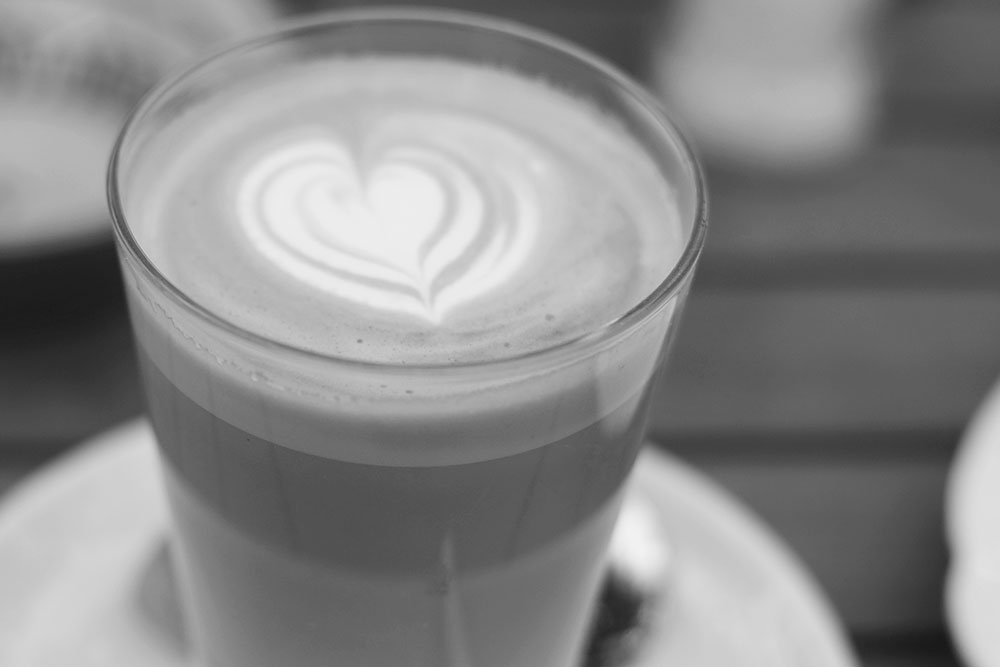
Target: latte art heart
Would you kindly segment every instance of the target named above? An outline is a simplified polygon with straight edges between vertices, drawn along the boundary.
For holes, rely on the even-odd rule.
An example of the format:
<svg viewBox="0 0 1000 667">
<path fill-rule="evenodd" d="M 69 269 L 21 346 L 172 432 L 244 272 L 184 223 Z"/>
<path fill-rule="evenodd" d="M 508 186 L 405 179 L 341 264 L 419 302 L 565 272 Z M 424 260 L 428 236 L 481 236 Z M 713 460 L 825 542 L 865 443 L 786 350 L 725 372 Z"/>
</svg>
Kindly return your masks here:
<svg viewBox="0 0 1000 667">
<path fill-rule="evenodd" d="M 364 157 L 352 153 L 347 142 L 327 133 L 297 137 L 257 157 L 238 184 L 238 216 L 249 241 L 263 257 L 291 276 L 343 299 L 390 312 L 413 315 L 438 324 L 454 307 L 479 298 L 510 279 L 529 254 L 536 236 L 539 217 L 530 182 L 516 168 L 503 169 L 503 161 L 491 160 L 489 174 L 474 172 L 475 161 L 453 151 L 449 146 L 403 141 L 386 142 Z"/>
<path fill-rule="evenodd" d="M 142 248 L 170 282 L 196 303 L 235 327 L 290 347 L 332 358 L 396 367 L 426 364 L 448 366 L 513 359 L 597 332 L 645 299 L 672 272 L 685 242 L 675 192 L 659 166 L 612 113 L 545 80 L 489 66 L 408 56 L 341 58 L 262 73 L 260 83 L 228 90 L 216 103 L 196 104 L 150 140 L 148 156 L 129 171 L 130 215 Z"/>
</svg>

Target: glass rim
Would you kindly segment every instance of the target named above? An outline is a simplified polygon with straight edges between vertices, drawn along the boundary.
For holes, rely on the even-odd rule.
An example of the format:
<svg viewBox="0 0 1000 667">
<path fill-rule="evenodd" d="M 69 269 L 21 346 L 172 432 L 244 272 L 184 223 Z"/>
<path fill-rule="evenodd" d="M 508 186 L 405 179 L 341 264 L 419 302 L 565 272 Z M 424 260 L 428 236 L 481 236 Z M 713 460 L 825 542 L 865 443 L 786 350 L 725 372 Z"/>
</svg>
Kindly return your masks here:
<svg viewBox="0 0 1000 667">
<path fill-rule="evenodd" d="M 276 349 L 307 360 L 339 364 L 360 369 L 407 372 L 441 372 L 502 367 L 521 364 L 588 349 L 612 341 L 648 319 L 678 293 L 693 272 L 707 236 L 707 195 L 703 171 L 690 145 L 655 98 L 620 69 L 602 57 L 552 33 L 503 18 L 458 10 L 425 8 L 390 8 L 336 9 L 286 21 L 266 33 L 230 45 L 169 76 L 153 87 L 129 113 L 115 142 L 108 165 L 106 187 L 113 230 L 119 245 L 139 266 L 145 275 L 176 305 L 204 321 L 236 337 L 265 348 Z M 690 233 L 681 254 L 664 280 L 629 310 L 603 324 L 559 343 L 513 355 L 470 361 L 411 363 L 392 361 L 370 361 L 320 352 L 266 336 L 230 321 L 197 302 L 165 276 L 143 250 L 127 222 L 119 186 L 120 162 L 125 146 L 147 114 L 180 85 L 199 72 L 242 54 L 303 35 L 352 24 L 388 24 L 398 23 L 473 29 L 500 37 L 524 42 L 577 62 L 638 103 L 658 135 L 666 135 L 682 166 L 689 172 L 694 188 L 694 207 Z"/>
</svg>

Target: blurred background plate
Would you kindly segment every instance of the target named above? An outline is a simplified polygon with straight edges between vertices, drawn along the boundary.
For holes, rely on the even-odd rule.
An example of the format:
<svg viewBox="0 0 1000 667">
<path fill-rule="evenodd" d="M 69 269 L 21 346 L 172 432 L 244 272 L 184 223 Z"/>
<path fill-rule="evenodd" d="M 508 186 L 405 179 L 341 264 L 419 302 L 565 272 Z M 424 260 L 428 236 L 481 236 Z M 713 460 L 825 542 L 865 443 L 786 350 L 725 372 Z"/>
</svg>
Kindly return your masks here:
<svg viewBox="0 0 1000 667">
<path fill-rule="evenodd" d="M 948 620 L 960 652 L 970 667 L 1000 667 L 1000 556 L 1000 384 L 997 384 L 977 412 L 961 443 L 949 478 L 946 511 L 948 541 L 951 551 L 951 562 L 947 580 L 946 605 Z"/>
<path fill-rule="evenodd" d="M 127 114 L 145 92 L 170 71 L 191 63 L 197 56 L 264 27 L 277 14 L 267 0 L 170 0 L 0 0 L 0 308 L 3 318 L 32 321 L 58 311 L 60 315 L 88 313 L 118 293 L 118 279 L 105 194 L 105 176 L 112 145 Z"/>
<path fill-rule="evenodd" d="M 111 240 L 104 186 L 108 156 L 122 122 L 139 98 L 167 73 L 190 62 L 208 50 L 261 28 L 274 14 L 264 0 L 211 0 L 207 2 L 136 0 L 0 0 L 0 243 L 0 260 L 61 252 L 69 248 Z"/>
</svg>

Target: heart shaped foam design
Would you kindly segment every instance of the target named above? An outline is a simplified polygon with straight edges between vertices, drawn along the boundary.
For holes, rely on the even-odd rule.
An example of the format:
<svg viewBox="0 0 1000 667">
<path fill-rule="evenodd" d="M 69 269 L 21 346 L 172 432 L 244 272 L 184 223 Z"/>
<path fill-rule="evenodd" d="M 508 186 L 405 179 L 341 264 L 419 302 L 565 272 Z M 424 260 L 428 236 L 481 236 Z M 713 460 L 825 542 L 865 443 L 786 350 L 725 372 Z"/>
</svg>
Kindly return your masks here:
<svg viewBox="0 0 1000 667">
<path fill-rule="evenodd" d="M 384 147 L 363 162 L 350 153 L 348 143 L 328 134 L 298 137 L 258 157 L 243 177 L 238 192 L 238 215 L 249 240 L 264 257 L 291 276 L 344 299 L 386 311 L 411 314 L 438 324 L 453 307 L 478 298 L 511 278 L 530 251 L 537 229 L 537 216 L 529 183 L 512 170 L 472 174 L 474 162 L 438 146 L 401 142 Z"/>
</svg>

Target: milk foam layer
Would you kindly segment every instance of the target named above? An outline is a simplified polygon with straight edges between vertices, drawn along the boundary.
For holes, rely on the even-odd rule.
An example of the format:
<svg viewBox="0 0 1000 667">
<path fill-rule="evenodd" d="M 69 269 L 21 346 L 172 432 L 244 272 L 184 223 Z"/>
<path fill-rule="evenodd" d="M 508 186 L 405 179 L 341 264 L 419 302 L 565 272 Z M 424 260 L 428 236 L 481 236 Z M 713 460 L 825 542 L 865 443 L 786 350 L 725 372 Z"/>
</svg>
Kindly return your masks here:
<svg viewBox="0 0 1000 667">
<path fill-rule="evenodd" d="M 586 103 L 543 83 L 493 69 L 440 60 L 364 58 L 306 65 L 238 88 L 188 113 L 150 147 L 135 173 L 137 188 L 126 209 L 141 246 L 161 271 L 191 298 L 239 326 L 294 346 L 337 356 L 380 362 L 442 362 L 507 357 L 550 346 L 600 327 L 635 306 L 667 276 L 681 251 L 681 232 L 673 192 L 644 151 L 617 124 Z"/>
</svg>

